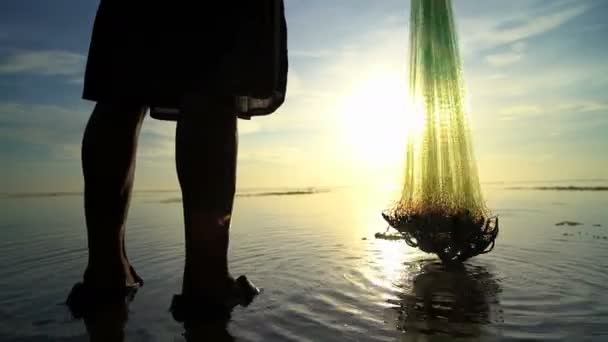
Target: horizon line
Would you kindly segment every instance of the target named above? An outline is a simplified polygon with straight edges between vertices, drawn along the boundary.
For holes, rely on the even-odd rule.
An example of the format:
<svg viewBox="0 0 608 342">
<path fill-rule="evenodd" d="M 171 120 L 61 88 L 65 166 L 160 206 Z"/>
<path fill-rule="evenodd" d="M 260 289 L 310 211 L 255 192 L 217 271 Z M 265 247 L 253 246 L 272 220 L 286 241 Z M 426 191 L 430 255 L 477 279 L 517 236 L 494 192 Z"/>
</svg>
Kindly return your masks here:
<svg viewBox="0 0 608 342">
<path fill-rule="evenodd" d="M 17 192 L 0 192 L 0 196 L 5 197 L 43 197 L 66 196 L 72 196 L 81 195 L 85 192 L 82 190 L 69 190 L 65 191 L 45 191 L 35 192 L 31 191 Z M 540 183 L 563 182 L 608 182 L 608 178 L 590 178 L 586 179 L 582 178 L 575 178 L 573 179 L 532 180 L 491 181 L 481 182 L 481 184 L 486 184 L 493 185 L 515 183 Z M 244 190 L 283 189 L 295 190 L 310 189 L 331 189 L 363 186 L 367 186 L 364 184 L 350 184 L 352 185 L 318 186 L 282 186 L 266 187 L 262 186 L 254 187 L 243 187 L 237 188 L 237 193 Z M 160 189 L 145 188 L 141 189 L 133 189 L 133 193 L 173 193 L 182 191 L 178 188 L 166 189 Z"/>
</svg>

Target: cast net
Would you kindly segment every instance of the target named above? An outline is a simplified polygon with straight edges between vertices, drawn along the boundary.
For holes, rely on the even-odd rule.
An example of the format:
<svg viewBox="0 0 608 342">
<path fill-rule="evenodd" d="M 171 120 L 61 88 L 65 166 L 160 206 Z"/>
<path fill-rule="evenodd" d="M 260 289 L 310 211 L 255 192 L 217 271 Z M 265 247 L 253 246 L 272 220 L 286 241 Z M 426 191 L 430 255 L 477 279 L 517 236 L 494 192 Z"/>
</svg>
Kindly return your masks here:
<svg viewBox="0 0 608 342">
<path fill-rule="evenodd" d="M 409 73 L 410 107 L 408 115 L 413 115 L 407 134 L 404 180 L 401 199 L 382 214 L 390 225 L 404 234 L 407 242 L 428 252 L 436 253 L 443 259 L 464 259 L 485 252 L 495 239 L 497 231 L 497 219 L 488 220 L 489 213 L 481 192 L 473 150 L 462 70 L 452 8 L 450 0 L 411 0 Z"/>
</svg>

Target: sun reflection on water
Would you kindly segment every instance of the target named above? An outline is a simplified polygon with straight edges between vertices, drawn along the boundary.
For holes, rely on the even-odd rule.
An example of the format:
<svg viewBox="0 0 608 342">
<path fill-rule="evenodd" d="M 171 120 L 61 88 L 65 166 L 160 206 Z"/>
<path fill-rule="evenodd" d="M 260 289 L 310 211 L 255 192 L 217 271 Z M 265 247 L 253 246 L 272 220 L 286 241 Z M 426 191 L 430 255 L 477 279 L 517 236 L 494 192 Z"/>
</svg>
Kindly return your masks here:
<svg viewBox="0 0 608 342">
<path fill-rule="evenodd" d="M 502 321 L 502 311 L 499 299 L 501 286 L 490 267 L 475 260 L 459 267 L 446 267 L 433 255 L 429 255 L 409 246 L 403 241 L 389 241 L 370 238 L 366 245 L 365 255 L 359 271 L 369 285 L 364 287 L 369 291 L 370 298 L 382 309 L 381 319 L 392 329 L 403 332 L 410 336 L 419 336 L 436 335 L 478 338 L 486 333 L 485 325 Z M 368 190 L 365 196 L 359 196 L 358 205 L 357 226 L 366 226 L 368 236 L 384 230 L 386 226 L 379 214 L 381 208 L 374 210 L 369 209 L 390 198 L 390 192 Z"/>
<path fill-rule="evenodd" d="M 385 321 L 391 324 L 395 329 L 412 334 L 434 335 L 443 334 L 448 336 L 479 337 L 486 333 L 484 326 L 493 323 L 499 323 L 503 321 L 500 303 L 498 298 L 501 291 L 500 282 L 482 265 L 464 265 L 447 267 L 436 260 L 423 259 L 402 265 L 403 269 L 403 276 L 397 285 L 399 292 L 397 298 L 387 300 L 388 306 L 385 312 Z"/>
</svg>

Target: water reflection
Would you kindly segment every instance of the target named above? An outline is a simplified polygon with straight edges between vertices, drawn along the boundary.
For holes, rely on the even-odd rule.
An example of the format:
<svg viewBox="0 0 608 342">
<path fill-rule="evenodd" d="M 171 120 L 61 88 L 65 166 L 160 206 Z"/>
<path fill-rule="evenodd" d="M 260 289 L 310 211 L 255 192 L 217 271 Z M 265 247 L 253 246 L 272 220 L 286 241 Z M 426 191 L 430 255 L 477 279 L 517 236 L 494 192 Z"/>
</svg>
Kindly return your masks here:
<svg viewBox="0 0 608 342">
<path fill-rule="evenodd" d="M 230 342 L 235 341 L 234 337 L 228 332 L 227 328 L 230 318 L 226 316 L 226 318 L 211 320 L 207 319 L 191 320 L 184 322 L 185 331 L 183 335 L 188 342 L 216 341 L 219 342 Z"/>
<path fill-rule="evenodd" d="M 387 309 L 390 322 L 394 324 L 396 329 L 410 334 L 437 335 L 447 335 L 453 337 L 478 337 L 483 334 L 483 325 L 502 321 L 498 295 L 501 291 L 499 283 L 485 267 L 478 265 L 445 266 L 436 260 L 423 260 L 407 263 L 403 278 L 400 283 L 396 284 L 399 290 L 398 298 L 389 300 L 391 306 Z"/>
<path fill-rule="evenodd" d="M 132 297 L 127 300 L 110 302 L 96 308 L 96 309 L 86 313 L 83 317 L 84 323 L 91 342 L 103 341 L 106 342 L 121 342 L 125 340 L 125 335 L 124 331 L 128 318 L 129 309 L 128 308 L 129 304 L 132 299 Z"/>
<path fill-rule="evenodd" d="M 114 301 L 109 301 L 94 307 L 94 309 L 76 313 L 72 309 L 72 313 L 77 318 L 82 318 L 88 335 L 91 342 L 122 342 L 130 339 L 125 339 L 125 329 L 129 316 L 129 306 L 135 295 L 135 291 L 131 295 L 124 300 Z M 230 342 L 235 341 L 234 337 L 229 333 L 227 328 L 231 318 L 231 310 L 221 314 L 207 315 L 185 319 L 181 317 L 177 317 L 174 311 L 173 316 L 175 320 L 183 324 L 184 330 L 182 334 L 186 341 L 191 342 L 207 341 L 222 342 Z"/>
<path fill-rule="evenodd" d="M 183 336 L 187 342 L 212 341 L 223 342 L 230 342 L 235 340 L 233 336 L 228 332 L 227 326 L 231 319 L 232 312 L 235 307 L 220 307 L 189 301 L 181 295 L 175 295 L 172 302 L 170 310 L 174 320 L 183 324 L 184 329 Z"/>
<path fill-rule="evenodd" d="M 200 308 L 201 311 L 188 313 L 184 312 L 180 309 L 175 310 L 174 303 L 171 309 L 174 320 L 183 324 L 184 329 L 183 336 L 187 342 L 214 341 L 221 342 L 230 342 L 235 341 L 234 337 L 229 333 L 227 328 L 231 318 L 232 310 L 219 313 L 213 313 L 205 312 L 205 308 Z"/>
</svg>

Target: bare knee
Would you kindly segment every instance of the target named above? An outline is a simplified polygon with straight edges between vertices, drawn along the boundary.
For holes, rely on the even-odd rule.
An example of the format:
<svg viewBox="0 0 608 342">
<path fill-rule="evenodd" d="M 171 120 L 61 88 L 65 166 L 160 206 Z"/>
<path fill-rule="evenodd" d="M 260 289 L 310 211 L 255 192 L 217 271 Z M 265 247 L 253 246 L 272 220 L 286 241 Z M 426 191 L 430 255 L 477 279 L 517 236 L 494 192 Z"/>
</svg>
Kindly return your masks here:
<svg viewBox="0 0 608 342">
<path fill-rule="evenodd" d="M 123 123 L 129 124 L 139 124 L 143 119 L 146 112 L 146 108 L 144 105 L 124 102 L 103 102 L 101 101 L 96 103 L 96 104 L 91 117 L 91 121 L 100 122 L 112 122 L 114 125 L 119 126 Z"/>
<path fill-rule="evenodd" d="M 145 115 L 145 107 L 140 105 L 121 104 L 98 102 L 95 107 L 87 124 L 82 140 L 82 160 L 85 173 L 90 174 L 102 166 L 103 170 L 111 170 L 119 173 L 120 178 L 125 168 L 130 168 L 133 163 L 137 141 L 142 121 Z M 123 166 L 117 168 L 116 164 Z"/>
<path fill-rule="evenodd" d="M 180 115 L 180 122 L 186 123 L 199 131 L 205 131 L 206 134 L 221 134 L 226 131 L 230 132 L 236 128 L 236 112 L 234 111 L 233 98 L 229 96 L 221 96 L 217 95 L 209 96 L 202 96 L 198 93 L 191 92 L 184 95 L 181 102 Z"/>
</svg>

